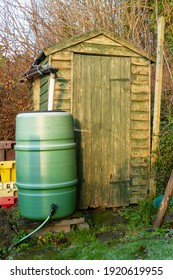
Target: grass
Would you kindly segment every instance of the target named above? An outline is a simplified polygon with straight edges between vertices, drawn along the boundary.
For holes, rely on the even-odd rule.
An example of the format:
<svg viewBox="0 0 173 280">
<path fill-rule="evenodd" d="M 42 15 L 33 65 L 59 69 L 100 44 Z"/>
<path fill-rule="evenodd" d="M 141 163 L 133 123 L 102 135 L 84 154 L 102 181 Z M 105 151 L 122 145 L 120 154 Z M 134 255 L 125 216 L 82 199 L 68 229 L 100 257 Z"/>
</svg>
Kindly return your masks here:
<svg viewBox="0 0 173 280">
<path fill-rule="evenodd" d="M 56 247 L 52 245 L 46 246 L 29 246 L 28 249 L 23 244 L 18 252 L 13 255 L 13 259 L 23 259 L 44 260 L 48 259 L 55 260 L 140 260 L 165 260 L 163 259 L 169 260 L 173 259 L 173 240 L 172 236 L 166 237 L 166 232 L 161 234 L 157 233 L 155 235 L 152 233 L 147 236 L 141 236 L 141 234 L 138 234 L 131 236 L 126 237 L 120 240 L 113 239 L 109 239 L 105 242 L 100 242 L 92 232 L 86 232 L 86 230 L 79 230 L 79 231 L 68 234 L 68 244 L 62 244 Z"/>
<path fill-rule="evenodd" d="M 78 229 L 74 228 L 68 233 L 61 232 L 55 235 L 49 232 L 44 237 L 32 238 L 28 239 L 26 243 L 22 244 L 8 255 L 7 259 L 30 260 L 48 260 L 46 259 L 55 260 L 140 260 L 169 260 L 173 259 L 173 231 L 169 225 L 165 225 L 160 229 L 153 231 L 151 227 L 156 214 L 155 209 L 145 201 L 140 204 L 139 206 L 127 208 L 115 211 L 109 209 L 105 210 L 92 211 L 83 213 L 90 225 L 90 229 Z"/>
</svg>

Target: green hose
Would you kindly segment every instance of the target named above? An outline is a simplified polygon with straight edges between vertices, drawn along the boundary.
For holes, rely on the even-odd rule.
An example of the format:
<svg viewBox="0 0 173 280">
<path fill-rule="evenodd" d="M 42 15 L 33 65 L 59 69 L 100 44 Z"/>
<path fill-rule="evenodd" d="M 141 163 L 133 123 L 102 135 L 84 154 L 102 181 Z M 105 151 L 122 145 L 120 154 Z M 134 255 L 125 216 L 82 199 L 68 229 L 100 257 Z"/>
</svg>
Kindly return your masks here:
<svg viewBox="0 0 173 280">
<path fill-rule="evenodd" d="M 45 225 L 55 213 L 57 208 L 57 205 L 53 204 L 51 206 L 50 213 L 44 222 L 38 227 L 33 231 L 24 237 L 18 242 L 10 247 L 9 250 L 11 250 L 13 248 L 18 246 L 19 245 L 25 240 L 35 233 Z"/>
</svg>

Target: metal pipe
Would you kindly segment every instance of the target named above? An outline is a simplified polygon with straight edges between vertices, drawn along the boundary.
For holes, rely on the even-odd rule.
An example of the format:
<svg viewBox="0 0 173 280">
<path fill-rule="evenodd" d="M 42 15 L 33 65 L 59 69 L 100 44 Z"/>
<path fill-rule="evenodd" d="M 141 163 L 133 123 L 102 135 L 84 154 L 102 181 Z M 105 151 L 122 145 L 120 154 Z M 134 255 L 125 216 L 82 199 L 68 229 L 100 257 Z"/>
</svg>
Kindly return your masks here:
<svg viewBox="0 0 173 280">
<path fill-rule="evenodd" d="M 54 94 L 55 80 L 55 76 L 56 76 L 53 72 L 53 75 L 51 72 L 50 77 L 49 89 L 48 96 L 48 111 L 49 111 L 53 110 Z"/>
</svg>

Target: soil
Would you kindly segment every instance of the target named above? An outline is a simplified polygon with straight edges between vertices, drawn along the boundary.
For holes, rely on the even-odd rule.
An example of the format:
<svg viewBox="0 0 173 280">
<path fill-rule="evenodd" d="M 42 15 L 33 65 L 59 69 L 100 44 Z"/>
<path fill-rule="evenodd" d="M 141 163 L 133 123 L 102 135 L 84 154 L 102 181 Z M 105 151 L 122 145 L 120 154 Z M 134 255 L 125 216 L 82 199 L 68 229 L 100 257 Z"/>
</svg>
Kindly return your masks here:
<svg viewBox="0 0 173 280">
<path fill-rule="evenodd" d="M 15 225 L 13 221 L 13 215 L 14 209 L 15 207 L 11 208 L 0 208 L 0 259 L 4 259 L 4 255 L 6 254 L 6 250 L 12 245 L 12 240 L 15 233 Z"/>
<path fill-rule="evenodd" d="M 119 215 L 119 210 L 115 209 L 107 209 L 106 211 L 103 209 L 91 209 L 84 211 L 80 212 L 80 215 L 84 216 L 87 223 L 92 227 L 98 228 L 98 233 L 96 236 L 100 242 L 106 242 L 110 239 L 114 238 L 117 239 L 121 238 L 125 236 L 125 228 L 121 227 L 117 230 L 112 230 L 102 233 L 99 232 L 99 228 L 106 226 L 113 226 L 119 224 L 123 225 L 124 219 Z M 4 209 L 0 207 L 0 260 L 7 258 L 8 254 L 8 249 L 12 246 L 13 242 L 13 238 L 19 234 L 17 233 L 21 230 L 18 226 L 22 218 L 17 219 L 15 216 L 18 210 L 17 205 L 16 206 L 9 208 Z M 79 215 L 78 213 L 75 215 Z"/>
</svg>

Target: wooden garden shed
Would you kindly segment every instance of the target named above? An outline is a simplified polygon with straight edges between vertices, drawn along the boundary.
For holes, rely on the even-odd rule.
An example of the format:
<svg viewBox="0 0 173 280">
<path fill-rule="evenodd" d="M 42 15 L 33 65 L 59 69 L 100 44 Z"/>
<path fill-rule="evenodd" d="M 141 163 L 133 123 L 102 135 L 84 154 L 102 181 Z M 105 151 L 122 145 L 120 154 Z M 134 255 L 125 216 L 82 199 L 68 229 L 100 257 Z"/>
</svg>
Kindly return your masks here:
<svg viewBox="0 0 173 280">
<path fill-rule="evenodd" d="M 150 164 L 150 66 L 154 59 L 150 55 L 111 33 L 103 30 L 95 30 L 88 33 L 83 34 L 44 49 L 35 60 L 34 66 L 49 65 L 59 69 L 56 79 L 54 97 L 54 109 L 69 111 L 73 114 L 75 135 L 77 146 L 78 198 L 78 208 L 83 209 L 90 207 L 117 207 L 137 203 L 149 193 Z M 29 80 L 31 93 L 30 97 L 32 110 L 47 110 L 49 82 L 49 75 L 37 75 Z M 30 77 L 26 73 L 24 78 Z"/>
</svg>

